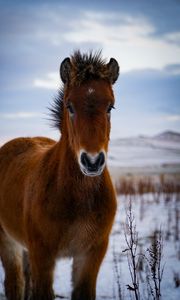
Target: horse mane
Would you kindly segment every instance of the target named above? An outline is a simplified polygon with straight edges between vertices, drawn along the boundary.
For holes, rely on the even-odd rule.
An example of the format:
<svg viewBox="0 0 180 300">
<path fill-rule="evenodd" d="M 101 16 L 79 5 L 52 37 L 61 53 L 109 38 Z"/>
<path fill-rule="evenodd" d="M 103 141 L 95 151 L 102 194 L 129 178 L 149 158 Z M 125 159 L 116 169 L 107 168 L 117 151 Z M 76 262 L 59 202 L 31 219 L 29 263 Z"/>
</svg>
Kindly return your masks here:
<svg viewBox="0 0 180 300">
<path fill-rule="evenodd" d="M 63 109 L 64 105 L 63 101 L 64 95 L 64 86 L 58 90 L 58 92 L 57 96 L 54 97 L 54 101 L 53 102 L 49 108 L 51 119 L 50 117 L 50 121 L 52 121 L 52 127 L 54 127 L 60 130 L 61 134 L 62 132 L 63 114 Z"/>
<path fill-rule="evenodd" d="M 109 71 L 108 73 L 106 62 L 101 56 L 102 52 L 100 51 L 94 52 L 94 54 L 91 50 L 89 53 L 82 53 L 78 50 L 71 55 L 71 61 L 72 67 L 69 85 L 72 86 L 78 86 L 85 82 L 89 80 L 96 79 L 103 79 L 108 81 Z M 64 84 L 59 90 L 57 95 L 54 99 L 53 103 L 49 109 L 50 110 L 51 120 L 53 123 L 53 127 L 60 129 L 61 134 L 62 132 L 63 109 L 64 103 L 63 105 L 64 91 Z"/>
</svg>

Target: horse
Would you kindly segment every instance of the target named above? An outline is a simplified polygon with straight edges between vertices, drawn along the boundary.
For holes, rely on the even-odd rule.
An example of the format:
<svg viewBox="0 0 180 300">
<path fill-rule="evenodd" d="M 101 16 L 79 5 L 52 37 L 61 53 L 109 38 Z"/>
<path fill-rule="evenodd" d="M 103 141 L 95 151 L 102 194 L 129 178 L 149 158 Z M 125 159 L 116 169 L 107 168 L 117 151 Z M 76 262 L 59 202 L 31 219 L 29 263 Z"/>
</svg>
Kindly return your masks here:
<svg viewBox="0 0 180 300">
<path fill-rule="evenodd" d="M 8 300 L 52 300 L 55 296 L 53 290 L 53 273 L 57 259 L 68 257 L 73 258 L 71 300 L 94 300 L 96 296 L 96 284 L 97 276 L 108 246 L 108 241 L 116 211 L 116 197 L 113 185 L 106 165 L 110 130 L 111 111 L 114 107 L 115 98 L 112 87 L 119 75 L 119 64 L 113 57 L 108 62 L 102 58 L 101 52 L 94 52 L 81 53 L 78 49 L 71 56 L 64 59 L 60 66 L 60 74 L 62 85 L 50 108 L 51 118 L 60 132 L 60 137 L 58 141 L 43 137 L 19 137 L 8 142 L 0 148 L 0 255 L 5 274 L 5 294 Z M 23 268 L 26 264 L 26 272 Z"/>
</svg>

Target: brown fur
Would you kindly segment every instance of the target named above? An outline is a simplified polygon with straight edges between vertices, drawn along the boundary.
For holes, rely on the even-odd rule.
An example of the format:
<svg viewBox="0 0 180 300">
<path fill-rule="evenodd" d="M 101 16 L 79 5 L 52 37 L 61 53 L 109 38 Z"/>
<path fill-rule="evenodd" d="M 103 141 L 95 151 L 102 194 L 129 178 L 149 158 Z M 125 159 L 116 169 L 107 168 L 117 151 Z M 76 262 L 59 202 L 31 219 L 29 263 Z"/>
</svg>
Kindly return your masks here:
<svg viewBox="0 0 180 300">
<path fill-rule="evenodd" d="M 109 235 L 116 210 L 116 198 L 109 174 L 106 167 L 101 175 L 96 177 L 84 176 L 80 170 L 77 158 L 78 151 L 82 147 L 91 152 L 98 152 L 103 148 L 107 152 L 110 128 L 110 122 L 106 112 L 109 103 L 114 103 L 114 99 L 111 84 L 102 78 L 88 80 L 78 86 L 65 87 L 63 99 L 64 104 L 63 108 L 62 135 L 60 141 L 56 142 L 50 139 L 41 137 L 31 138 L 17 138 L 4 145 L 0 150 L 0 255 L 5 271 L 5 290 L 8 300 L 18 300 L 27 299 L 27 295 L 30 290 L 29 285 L 27 288 L 28 274 L 26 278 L 26 289 L 24 293 L 24 281 L 22 265 L 22 246 L 28 250 L 31 271 L 32 289 L 30 299 L 35 300 L 50 300 L 54 298 L 52 287 L 54 266 L 57 258 L 64 257 L 73 257 L 73 264 L 72 279 L 73 283 L 72 300 L 95 300 L 96 280 L 99 269 L 107 248 Z M 76 110 L 76 114 L 73 120 L 70 119 L 66 105 L 70 98 Z M 87 97 L 87 90 L 90 86 L 96 93 Z"/>
</svg>

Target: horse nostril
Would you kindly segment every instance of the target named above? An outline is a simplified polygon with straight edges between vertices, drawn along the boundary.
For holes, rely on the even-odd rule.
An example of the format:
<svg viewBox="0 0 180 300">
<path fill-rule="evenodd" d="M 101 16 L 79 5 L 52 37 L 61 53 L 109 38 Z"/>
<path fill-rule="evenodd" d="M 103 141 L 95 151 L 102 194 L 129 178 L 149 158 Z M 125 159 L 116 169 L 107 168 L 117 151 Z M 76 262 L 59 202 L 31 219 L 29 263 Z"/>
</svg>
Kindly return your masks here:
<svg viewBox="0 0 180 300">
<path fill-rule="evenodd" d="M 98 168 L 102 166 L 104 164 L 105 160 L 105 156 L 103 152 L 101 152 L 97 158 L 96 163 L 95 163 L 97 167 Z"/>
<path fill-rule="evenodd" d="M 99 153 L 100 154 L 95 156 L 95 157 L 85 152 L 84 151 L 81 155 L 81 162 L 84 167 L 88 170 L 94 172 L 92 171 L 96 171 L 101 167 L 102 167 L 105 161 L 105 156 L 103 152 Z"/>
<path fill-rule="evenodd" d="M 81 155 L 81 163 L 87 168 L 88 168 L 89 162 L 89 160 L 87 155 L 84 151 Z"/>
</svg>

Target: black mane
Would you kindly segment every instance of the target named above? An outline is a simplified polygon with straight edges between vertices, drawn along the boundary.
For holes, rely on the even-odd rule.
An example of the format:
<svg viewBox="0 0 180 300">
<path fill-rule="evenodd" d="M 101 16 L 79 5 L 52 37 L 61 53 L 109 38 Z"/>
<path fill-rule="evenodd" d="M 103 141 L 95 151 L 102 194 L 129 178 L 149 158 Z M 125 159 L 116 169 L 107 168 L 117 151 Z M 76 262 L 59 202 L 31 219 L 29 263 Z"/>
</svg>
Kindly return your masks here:
<svg viewBox="0 0 180 300">
<path fill-rule="evenodd" d="M 53 103 L 49 109 L 50 110 L 50 114 L 51 118 L 50 119 L 52 122 L 52 126 L 59 129 L 60 131 L 61 132 L 62 132 L 62 128 L 63 112 L 64 102 L 63 104 L 64 92 L 64 87 L 60 88 L 57 95 L 54 99 Z"/>
</svg>

